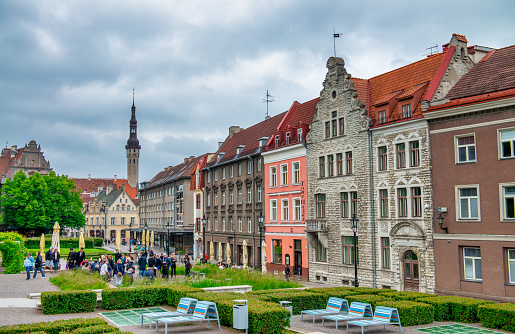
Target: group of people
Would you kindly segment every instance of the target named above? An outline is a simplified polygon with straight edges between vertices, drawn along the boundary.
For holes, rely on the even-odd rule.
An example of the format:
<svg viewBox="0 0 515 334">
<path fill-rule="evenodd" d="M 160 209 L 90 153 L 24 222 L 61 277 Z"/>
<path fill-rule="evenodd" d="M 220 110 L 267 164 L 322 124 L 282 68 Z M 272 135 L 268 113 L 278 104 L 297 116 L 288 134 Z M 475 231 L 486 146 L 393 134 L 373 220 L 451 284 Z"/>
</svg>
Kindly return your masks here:
<svg viewBox="0 0 515 334">
<path fill-rule="evenodd" d="M 96 259 L 92 263 L 86 262 L 81 267 L 86 270 L 89 270 L 93 273 L 97 273 L 108 281 L 115 277 L 115 286 L 121 286 L 123 282 L 123 276 L 128 275 L 132 278 L 133 273 L 135 272 L 134 265 L 134 261 L 130 255 L 121 254 L 119 250 L 115 251 L 114 260 L 112 255 L 103 255 Z"/>
<path fill-rule="evenodd" d="M 154 254 L 151 249 L 148 253 L 141 251 L 139 256 L 138 263 L 139 274 L 140 278 L 148 278 L 153 279 L 158 277 L 158 272 L 162 278 L 172 278 L 177 275 L 176 271 L 177 265 L 177 260 L 174 252 L 169 256 L 165 253 L 161 255 L 157 254 Z M 189 257 L 186 253 L 184 260 L 186 271 L 186 276 L 190 275 L 191 264 L 189 260 Z"/>
</svg>

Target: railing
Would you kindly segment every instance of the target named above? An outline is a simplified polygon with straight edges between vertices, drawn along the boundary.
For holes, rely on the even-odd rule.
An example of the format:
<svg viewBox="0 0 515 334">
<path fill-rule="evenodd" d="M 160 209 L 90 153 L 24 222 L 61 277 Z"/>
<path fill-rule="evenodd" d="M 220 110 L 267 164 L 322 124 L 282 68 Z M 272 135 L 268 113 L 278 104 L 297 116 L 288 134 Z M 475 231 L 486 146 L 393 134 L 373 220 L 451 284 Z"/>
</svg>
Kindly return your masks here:
<svg viewBox="0 0 515 334">
<path fill-rule="evenodd" d="M 315 219 L 313 220 L 306 220 L 305 231 L 308 232 L 327 232 L 328 230 L 327 224 L 327 220 Z"/>
</svg>

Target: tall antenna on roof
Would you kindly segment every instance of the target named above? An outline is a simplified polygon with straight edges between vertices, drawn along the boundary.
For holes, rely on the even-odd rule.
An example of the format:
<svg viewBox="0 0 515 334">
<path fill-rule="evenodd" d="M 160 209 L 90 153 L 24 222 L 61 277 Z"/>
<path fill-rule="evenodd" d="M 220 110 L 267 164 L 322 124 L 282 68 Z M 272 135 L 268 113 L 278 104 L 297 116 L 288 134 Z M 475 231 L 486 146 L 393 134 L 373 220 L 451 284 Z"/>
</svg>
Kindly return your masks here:
<svg viewBox="0 0 515 334">
<path fill-rule="evenodd" d="M 439 51 L 438 45 L 436 43 L 435 45 L 430 47 L 426 48 L 426 50 L 430 50 L 428 54 L 426 54 L 426 56 L 428 55 L 432 55 L 438 53 Z"/>
<path fill-rule="evenodd" d="M 342 34 L 338 33 L 335 33 L 335 29 L 333 26 L 333 40 L 334 54 L 335 58 L 336 56 L 336 49 L 335 42 L 336 38 L 342 37 L 340 35 Z"/>
<path fill-rule="evenodd" d="M 268 113 L 268 107 L 269 103 L 275 102 L 272 95 L 270 94 L 268 90 L 267 90 L 266 94 L 266 98 L 261 102 L 265 103 L 266 101 L 267 107 L 267 112 L 266 110 L 265 120 L 271 118 Z"/>
</svg>

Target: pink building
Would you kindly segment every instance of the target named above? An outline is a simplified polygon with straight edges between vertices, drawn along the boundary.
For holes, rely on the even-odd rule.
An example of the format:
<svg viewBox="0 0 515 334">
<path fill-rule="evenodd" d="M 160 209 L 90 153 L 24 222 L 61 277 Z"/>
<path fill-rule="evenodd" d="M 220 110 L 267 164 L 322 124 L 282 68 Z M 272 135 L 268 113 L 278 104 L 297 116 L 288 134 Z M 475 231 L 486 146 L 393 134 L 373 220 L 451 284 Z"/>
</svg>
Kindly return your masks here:
<svg viewBox="0 0 515 334">
<path fill-rule="evenodd" d="M 264 185 L 266 209 L 263 213 L 265 220 L 265 234 L 264 239 L 266 243 L 267 271 L 272 272 L 282 273 L 286 265 L 290 266 L 292 274 L 308 279 L 308 245 L 305 235 L 305 220 L 307 216 L 306 188 L 307 174 L 305 139 L 319 98 L 301 104 L 295 101 L 267 143 L 263 153 L 265 177 Z"/>
</svg>

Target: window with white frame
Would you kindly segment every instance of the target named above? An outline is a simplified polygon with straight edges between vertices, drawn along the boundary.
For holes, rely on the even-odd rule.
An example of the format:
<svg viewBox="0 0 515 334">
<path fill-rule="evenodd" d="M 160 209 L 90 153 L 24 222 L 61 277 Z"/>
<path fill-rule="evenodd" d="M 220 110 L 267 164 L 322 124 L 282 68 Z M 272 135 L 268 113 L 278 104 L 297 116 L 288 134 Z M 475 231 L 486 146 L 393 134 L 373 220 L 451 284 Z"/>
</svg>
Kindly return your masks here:
<svg viewBox="0 0 515 334">
<path fill-rule="evenodd" d="M 407 104 L 402 106 L 402 112 L 403 118 L 407 118 L 411 117 L 411 105 L 409 104 Z"/>
<path fill-rule="evenodd" d="M 270 220 L 273 221 L 277 221 L 277 200 L 273 199 L 274 200 L 270 200 Z"/>
<path fill-rule="evenodd" d="M 275 166 L 271 166 L 270 169 L 270 187 L 276 187 L 277 185 L 277 167 Z"/>
<path fill-rule="evenodd" d="M 232 178 L 233 178 L 234 173 L 233 172 L 234 168 L 233 167 L 235 166 L 230 166 L 229 169 L 229 177 Z"/>
<path fill-rule="evenodd" d="M 247 217 L 247 230 L 249 233 L 253 231 L 252 230 L 251 217 Z"/>
<path fill-rule="evenodd" d="M 258 186 L 257 187 L 257 202 L 261 202 L 262 200 L 262 186 L 260 185 Z"/>
<path fill-rule="evenodd" d="M 407 188 L 401 188 L 397 189 L 398 196 L 397 201 L 398 199 L 398 216 L 401 217 L 407 217 L 408 215 L 408 203 L 407 192 Z"/>
<path fill-rule="evenodd" d="M 502 218 L 506 220 L 508 220 L 515 219 L 515 184 L 511 184 L 513 185 L 501 185 L 502 199 L 503 199 L 502 208 L 503 214 Z"/>
<path fill-rule="evenodd" d="M 217 231 L 219 230 L 218 221 L 217 217 L 215 217 L 214 220 L 214 230 Z"/>
<path fill-rule="evenodd" d="M 292 163 L 293 175 L 293 184 L 300 184 L 300 162 L 294 162 Z"/>
<path fill-rule="evenodd" d="M 247 174 L 251 174 L 252 172 L 252 161 L 247 161 Z"/>
<path fill-rule="evenodd" d="M 216 190 L 214 193 L 214 206 L 217 206 L 218 204 L 218 193 Z"/>
<path fill-rule="evenodd" d="M 242 174 L 242 165 L 240 162 L 237 166 L 238 170 L 238 176 L 241 176 Z"/>
<path fill-rule="evenodd" d="M 222 198 L 221 199 L 221 205 L 226 205 L 226 193 L 227 192 L 223 191 L 221 193 Z"/>
<path fill-rule="evenodd" d="M 275 138 L 275 146 L 276 148 L 279 147 L 279 142 L 280 138 L 279 135 L 276 135 Z"/>
<path fill-rule="evenodd" d="M 261 169 L 262 159 L 260 158 L 257 159 L 257 165 L 256 163 L 257 167 L 257 172 L 261 172 Z"/>
<path fill-rule="evenodd" d="M 353 216 L 354 213 L 357 213 L 357 191 L 351 191 L 349 192 L 344 192 L 340 193 L 340 205 L 341 217 L 345 218 L 349 218 Z"/>
<path fill-rule="evenodd" d="M 465 163 L 476 162 L 476 151 L 475 138 L 474 134 L 470 134 L 472 135 L 467 135 L 463 136 L 455 137 L 456 157 L 456 163 Z"/>
<path fill-rule="evenodd" d="M 397 159 L 396 160 L 397 164 L 397 168 L 406 168 L 406 144 L 404 143 L 398 143 L 400 144 L 396 144 L 396 155 Z"/>
<path fill-rule="evenodd" d="M 225 168 L 222 168 L 222 180 L 225 180 Z"/>
<path fill-rule="evenodd" d="M 464 270 L 464 278 L 472 280 L 482 280 L 482 276 L 481 255 L 480 248 L 465 247 L 463 248 Z"/>
<path fill-rule="evenodd" d="M 302 128 L 298 128 L 300 129 L 297 129 L 297 140 L 300 142 L 302 142 L 303 138 Z"/>
<path fill-rule="evenodd" d="M 290 143 L 290 132 L 287 132 L 286 135 L 285 142 L 286 140 L 286 145 L 289 145 Z"/>
<path fill-rule="evenodd" d="M 281 167 L 281 185 L 288 185 L 288 164 L 282 164 Z"/>
<path fill-rule="evenodd" d="M 515 129 L 508 129 L 504 130 L 499 130 L 500 150 L 500 157 L 503 158 L 511 158 L 515 157 Z"/>
<path fill-rule="evenodd" d="M 351 175 L 349 174 L 353 174 L 353 156 L 352 151 L 350 151 L 345 153 L 346 161 L 346 174 Z"/>
<path fill-rule="evenodd" d="M 215 182 L 218 181 L 218 170 L 215 170 L 214 173 L 214 180 Z"/>
<path fill-rule="evenodd" d="M 242 203 L 242 187 L 238 187 L 237 192 L 238 190 L 237 197 L 237 203 L 240 204 Z"/>
<path fill-rule="evenodd" d="M 378 147 L 378 170 L 380 171 L 384 171 L 388 169 L 388 163 L 387 146 L 380 146 L 382 147 Z"/>
<path fill-rule="evenodd" d="M 477 186 L 458 187 L 457 191 L 458 201 L 458 219 L 463 220 L 479 220 L 479 190 Z"/>
<path fill-rule="evenodd" d="M 210 183 L 211 178 L 211 174 L 209 171 L 207 174 L 207 183 Z"/>
<path fill-rule="evenodd" d="M 238 231 L 241 232 L 242 232 L 243 228 L 242 227 L 242 217 L 238 217 Z"/>
<path fill-rule="evenodd" d="M 412 217 L 421 217 L 422 215 L 422 194 L 421 187 L 412 187 L 411 190 L 411 205 L 412 203 L 411 209 L 412 209 L 411 213 Z"/>
<path fill-rule="evenodd" d="M 234 203 L 234 193 L 233 189 L 230 189 L 229 192 L 229 205 L 233 205 Z"/>
<path fill-rule="evenodd" d="M 410 151 L 410 167 L 419 167 L 420 165 L 420 143 L 417 139 L 417 141 L 412 141 L 409 143 Z"/>
<path fill-rule="evenodd" d="M 111 217 L 111 225 L 115 225 L 116 223 L 116 217 Z"/>
<path fill-rule="evenodd" d="M 508 249 L 507 252 L 508 272 L 509 272 L 508 279 L 508 283 L 515 284 L 515 249 Z"/>
<path fill-rule="evenodd" d="M 379 192 L 380 212 L 380 216 L 381 218 L 385 218 L 389 217 L 389 203 L 388 190 L 386 189 L 380 189 Z"/>
<path fill-rule="evenodd" d="M 293 199 L 294 207 L 294 215 L 293 220 L 296 221 L 300 221 L 301 219 L 301 199 L 299 198 L 295 198 Z"/>
<path fill-rule="evenodd" d="M 246 189 L 247 189 L 246 200 L 247 203 L 251 203 L 252 199 L 252 190 L 251 185 L 248 185 Z"/>
<path fill-rule="evenodd" d="M 289 219 L 289 200 L 287 199 L 283 199 L 282 202 L 282 213 L 281 220 L 284 221 L 288 221 Z"/>
</svg>

